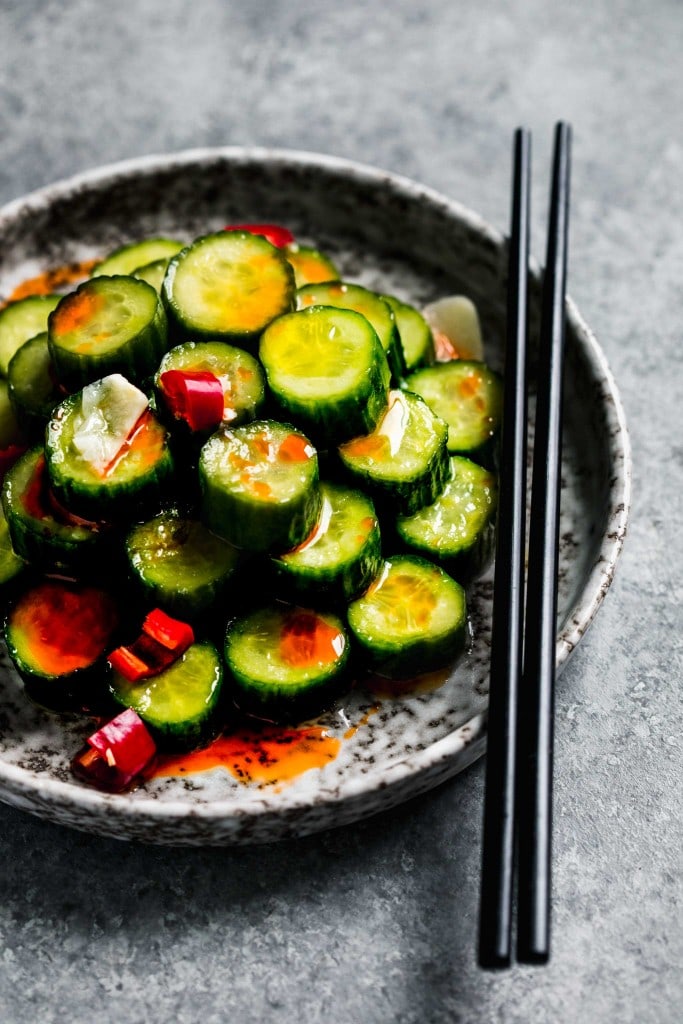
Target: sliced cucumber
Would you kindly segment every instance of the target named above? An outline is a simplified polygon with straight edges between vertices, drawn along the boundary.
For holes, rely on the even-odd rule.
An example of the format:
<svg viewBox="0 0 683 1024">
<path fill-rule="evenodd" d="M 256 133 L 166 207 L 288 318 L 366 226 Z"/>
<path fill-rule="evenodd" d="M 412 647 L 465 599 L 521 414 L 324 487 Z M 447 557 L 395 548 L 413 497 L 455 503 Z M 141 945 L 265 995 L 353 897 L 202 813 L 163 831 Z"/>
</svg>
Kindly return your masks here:
<svg viewBox="0 0 683 1024">
<path fill-rule="evenodd" d="M 71 390 L 113 373 L 121 373 L 133 381 L 142 380 L 155 371 L 163 354 L 168 349 L 166 319 L 160 299 L 152 287 L 143 281 L 124 276 L 100 276 L 84 283 L 75 291 L 64 297 L 51 315 L 48 323 L 49 347 L 59 382 Z"/>
<path fill-rule="evenodd" d="M 185 243 L 175 240 L 164 238 L 153 238 L 124 245 L 114 251 L 93 269 L 91 277 L 99 276 L 130 275 L 139 268 L 149 264 L 153 261 L 168 260 L 177 254 L 183 248 Z"/>
<path fill-rule="evenodd" d="M 104 690 L 105 666 L 102 660 L 118 623 L 118 611 L 113 598 L 101 589 L 58 580 L 46 580 L 24 593 L 10 611 L 5 627 L 5 636 L 9 654 L 24 682 L 27 693 L 37 702 L 47 707 L 62 710 L 101 700 Z"/>
<path fill-rule="evenodd" d="M 25 436 L 17 418 L 15 410 L 10 400 L 9 391 L 9 385 L 7 380 L 0 378 L 0 452 L 15 445 L 21 445 L 25 443 Z"/>
<path fill-rule="evenodd" d="M 101 565 L 112 534 L 106 524 L 89 522 L 72 516 L 59 507 L 51 496 L 44 453 L 42 447 L 36 447 L 23 455 L 7 473 L 2 491 L 2 504 L 14 550 L 25 560 L 49 570 L 78 570 Z"/>
<path fill-rule="evenodd" d="M 437 566 L 423 559 L 410 556 L 395 556 L 386 562 L 381 573 L 365 594 L 350 604 L 348 611 L 349 626 L 368 667 L 379 674 L 396 679 L 407 678 L 443 667 L 460 654 L 464 648 L 466 637 L 466 601 L 464 589 Z"/>
<path fill-rule="evenodd" d="M 47 329 L 49 316 L 63 297 L 57 295 L 31 296 L 11 303 L 0 311 L 0 374 L 7 376 L 10 361 L 16 352 L 26 341 Z"/>
<path fill-rule="evenodd" d="M 213 534 L 198 521 L 182 516 L 173 510 L 163 512 L 153 519 L 133 527 L 126 540 L 126 550 L 134 578 L 151 605 L 160 607 L 169 614 L 184 621 L 195 622 L 221 607 L 240 560 L 239 551 Z"/>
<path fill-rule="evenodd" d="M 14 550 L 3 509 L 0 504 L 0 595 L 5 596 L 11 585 L 21 573 L 25 567 L 25 563 Z"/>
<path fill-rule="evenodd" d="M 384 295 L 382 297 L 392 310 L 396 319 L 406 371 L 410 371 L 421 365 L 428 365 L 434 362 L 435 355 L 433 335 L 430 326 L 420 312 L 412 306 L 392 296 Z"/>
<path fill-rule="evenodd" d="M 126 387 L 138 391 L 117 375 L 112 375 L 65 399 L 56 409 L 47 429 L 45 450 L 50 480 L 57 498 L 70 512 L 91 520 L 130 520 L 158 510 L 161 497 L 172 475 L 173 465 L 165 429 L 149 409 L 144 394 L 141 414 L 134 395 L 130 398 Z"/>
<path fill-rule="evenodd" d="M 285 247 L 285 252 L 288 260 L 294 269 L 296 286 L 298 288 L 308 284 L 324 282 L 334 280 L 339 280 L 340 274 L 331 260 L 317 249 L 293 243 Z"/>
<path fill-rule="evenodd" d="M 391 391 L 388 408 L 375 430 L 367 436 L 356 438 L 340 446 L 339 453 L 344 466 L 358 483 L 363 483 L 378 500 L 392 504 L 395 513 L 410 514 L 427 504 L 431 504 L 441 492 L 448 477 L 449 467 L 446 443 L 448 429 L 445 423 L 434 415 L 423 400 L 415 395 L 399 391 Z"/>
<path fill-rule="evenodd" d="M 333 445 L 373 429 L 386 409 L 388 368 L 375 332 L 368 320 L 354 311 L 323 306 L 314 306 L 276 319 L 262 335 L 258 352 L 271 390 L 283 412 L 317 440 Z"/>
<path fill-rule="evenodd" d="M 247 347 L 255 342 L 262 331 L 272 320 L 293 308 L 295 287 L 293 270 L 282 250 L 276 248 L 263 237 L 240 231 L 224 231 L 201 237 L 171 260 L 163 285 L 162 292 L 174 338 L 180 341 L 188 338 L 224 340 Z"/>
<path fill-rule="evenodd" d="M 422 396 L 434 413 L 446 421 L 449 427 L 448 436 L 448 448 L 451 453 L 463 455 L 486 465 L 491 465 L 502 414 L 502 383 L 500 377 L 488 368 L 484 363 L 465 360 L 455 360 L 416 371 L 406 381 L 406 389 Z"/>
<path fill-rule="evenodd" d="M 211 372 L 220 380 L 224 391 L 224 423 L 235 426 L 255 419 L 262 410 L 265 400 L 265 380 L 263 371 L 257 360 L 244 350 L 222 342 L 187 342 L 172 349 L 164 356 L 155 377 L 155 392 L 158 409 L 164 409 L 165 399 L 160 384 L 161 375 L 170 370 Z"/>
<path fill-rule="evenodd" d="M 223 677 L 221 661 L 216 648 L 207 641 L 191 645 L 180 658 L 158 674 L 132 683 L 117 672 L 113 672 L 110 685 L 113 698 L 120 706 L 133 708 L 150 729 L 161 747 L 170 750 L 191 750 L 208 743 L 220 729 L 220 700 Z"/>
<path fill-rule="evenodd" d="M 375 329 L 387 357 L 393 380 L 397 384 L 405 374 L 405 369 L 399 336 L 394 315 L 391 309 L 379 295 L 359 285 L 346 282 L 336 282 L 332 282 L 306 285 L 297 291 L 297 308 L 303 309 L 313 305 L 324 305 L 353 310 L 366 317 Z"/>
<path fill-rule="evenodd" d="M 254 551 L 289 550 L 308 536 L 316 523 L 320 506 L 317 453 L 307 438 L 290 426 L 272 421 L 256 421 L 244 426 L 214 434 L 202 448 L 199 465 L 199 475 L 202 494 L 202 519 L 211 530 L 235 546 Z"/>
<path fill-rule="evenodd" d="M 151 286 L 160 296 L 164 278 L 170 261 L 169 258 L 155 260 L 139 267 L 132 272 L 132 276 L 145 282 Z"/>
<path fill-rule="evenodd" d="M 364 591 L 377 575 L 382 565 L 381 544 L 379 525 L 371 500 L 361 492 L 325 482 L 321 484 L 322 504 L 318 522 L 310 536 L 294 550 L 271 558 L 277 588 L 282 590 L 283 594 L 301 600 L 340 604 L 348 602 Z"/>
<path fill-rule="evenodd" d="M 55 407 L 64 397 L 64 390 L 57 384 L 56 375 L 48 347 L 48 336 L 45 332 L 26 342 L 15 354 L 10 362 L 8 374 L 9 397 L 17 416 L 27 435 L 37 440 L 44 437 L 45 427 Z"/>
<path fill-rule="evenodd" d="M 442 494 L 431 504 L 408 517 L 398 517 L 396 526 L 399 537 L 412 550 L 436 561 L 451 575 L 462 582 L 472 579 L 484 569 L 493 556 L 495 541 L 495 523 L 497 504 L 497 483 L 493 474 L 466 458 L 455 456 L 451 458 L 451 474 Z"/>
<path fill-rule="evenodd" d="M 233 698 L 242 711 L 271 720 L 288 720 L 319 711 L 346 688 L 348 682 L 346 672 L 349 655 L 349 643 L 341 620 L 331 614 L 293 606 L 273 605 L 258 610 L 232 623 L 228 628 L 225 645 L 225 660 L 234 685 Z"/>
</svg>

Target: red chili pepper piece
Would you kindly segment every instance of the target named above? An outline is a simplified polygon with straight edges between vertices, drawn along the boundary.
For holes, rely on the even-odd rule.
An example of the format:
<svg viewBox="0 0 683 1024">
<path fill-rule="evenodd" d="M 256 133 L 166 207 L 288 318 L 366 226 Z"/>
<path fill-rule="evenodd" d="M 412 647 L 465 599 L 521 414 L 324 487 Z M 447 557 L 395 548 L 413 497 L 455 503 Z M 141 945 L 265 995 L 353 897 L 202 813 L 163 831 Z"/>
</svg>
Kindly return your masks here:
<svg viewBox="0 0 683 1024">
<path fill-rule="evenodd" d="M 112 792 L 122 792 L 140 774 L 156 755 L 156 746 L 145 725 L 133 709 L 127 709 L 88 738 L 87 744 L 74 758 L 71 766 L 74 774 L 91 784 Z"/>
<path fill-rule="evenodd" d="M 244 231 L 265 237 L 272 244 L 278 248 L 282 248 L 295 242 L 295 237 L 288 229 L 278 225 L 265 223 L 259 224 L 244 224 L 226 225 L 225 231 Z"/>
<path fill-rule="evenodd" d="M 86 742 L 101 755 L 111 767 L 115 767 L 122 773 L 132 777 L 140 773 L 156 753 L 156 746 L 147 728 L 139 716 L 132 708 L 128 708 L 89 737 Z"/>
<path fill-rule="evenodd" d="M 194 641 L 194 632 L 189 624 L 172 618 L 159 609 L 155 609 L 147 615 L 143 623 L 142 634 L 133 644 L 115 649 L 107 658 L 114 670 L 131 682 L 136 682 L 158 674 L 179 658 Z"/>
<path fill-rule="evenodd" d="M 220 380 L 210 371 L 190 371 L 168 370 L 161 375 L 161 385 L 168 407 L 175 417 L 184 419 L 193 431 L 212 430 L 220 424 L 224 415 L 224 390 Z"/>
<path fill-rule="evenodd" d="M 194 635 L 192 627 L 187 623 L 175 619 L 169 616 L 160 609 L 155 609 L 146 616 L 143 625 L 143 632 L 163 646 L 178 656 L 184 652 L 194 641 Z"/>
</svg>

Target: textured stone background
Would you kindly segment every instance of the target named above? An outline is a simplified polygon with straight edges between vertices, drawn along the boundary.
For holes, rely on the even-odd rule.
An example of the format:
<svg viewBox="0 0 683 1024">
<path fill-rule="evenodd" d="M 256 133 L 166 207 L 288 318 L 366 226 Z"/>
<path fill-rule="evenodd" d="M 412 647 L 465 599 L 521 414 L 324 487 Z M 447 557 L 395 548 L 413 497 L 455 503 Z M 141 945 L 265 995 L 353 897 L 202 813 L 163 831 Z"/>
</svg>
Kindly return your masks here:
<svg viewBox="0 0 683 1024">
<path fill-rule="evenodd" d="M 86 167 L 138 154 L 229 142 L 289 146 L 349 156 L 412 176 L 453 195 L 504 229 L 508 220 L 509 143 L 512 127 L 523 121 L 535 130 L 535 248 L 541 253 L 552 123 L 561 115 L 575 124 L 570 290 L 601 341 L 621 387 L 632 432 L 636 468 L 633 523 L 616 583 L 596 623 L 561 679 L 557 724 L 554 958 L 546 969 L 520 968 L 496 975 L 480 973 L 474 961 L 483 775 L 481 763 L 426 798 L 356 827 L 276 847 L 235 852 L 147 849 L 71 833 L 0 805 L 0 1020 L 5 1024 L 195 1022 L 324 1021 L 328 1024 L 477 1022 L 666 1024 L 681 1021 L 683 947 L 681 921 L 681 525 L 683 484 L 681 332 L 683 301 L 683 139 L 681 132 L 683 8 L 678 0 L 582 0 L 564 5 L 537 0 L 427 0 L 370 7 L 358 2 L 121 0 L 115 3 L 0 0 L 0 202 Z"/>
</svg>

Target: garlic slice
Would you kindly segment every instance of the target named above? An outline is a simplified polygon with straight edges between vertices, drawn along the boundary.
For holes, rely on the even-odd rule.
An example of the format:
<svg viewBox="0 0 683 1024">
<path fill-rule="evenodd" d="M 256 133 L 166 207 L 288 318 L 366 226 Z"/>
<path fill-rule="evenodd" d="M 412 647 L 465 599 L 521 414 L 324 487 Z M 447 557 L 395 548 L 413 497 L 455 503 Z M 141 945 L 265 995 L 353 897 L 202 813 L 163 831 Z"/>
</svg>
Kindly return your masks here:
<svg viewBox="0 0 683 1024">
<path fill-rule="evenodd" d="M 148 397 L 120 374 L 113 374 L 88 385 L 82 390 L 81 413 L 76 422 L 73 438 L 73 445 L 85 461 L 99 473 L 103 473 L 119 453 L 143 413 L 148 407 Z"/>
<path fill-rule="evenodd" d="M 479 317 L 475 304 L 464 295 L 452 295 L 428 304 L 421 312 L 431 327 L 434 337 L 437 361 L 445 361 L 455 358 L 484 361 L 484 352 Z"/>
</svg>

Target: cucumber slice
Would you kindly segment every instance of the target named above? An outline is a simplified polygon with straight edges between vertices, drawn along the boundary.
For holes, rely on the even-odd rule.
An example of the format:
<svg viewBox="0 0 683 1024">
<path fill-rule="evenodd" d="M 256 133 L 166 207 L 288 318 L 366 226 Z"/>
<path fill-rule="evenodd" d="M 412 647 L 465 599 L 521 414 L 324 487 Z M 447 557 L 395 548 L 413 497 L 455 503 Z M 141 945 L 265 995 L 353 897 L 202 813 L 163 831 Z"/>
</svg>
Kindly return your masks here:
<svg viewBox="0 0 683 1024">
<path fill-rule="evenodd" d="M 334 444 L 374 429 L 386 407 L 388 370 L 385 357 L 373 328 L 365 318 L 353 311 L 322 306 L 312 307 L 278 318 L 266 329 L 260 341 L 259 355 L 265 369 L 270 388 L 283 411 L 316 439 Z"/>
<path fill-rule="evenodd" d="M 124 245 L 114 251 L 93 269 L 91 277 L 101 276 L 130 275 L 139 268 L 149 264 L 153 261 L 168 260 L 181 251 L 185 243 L 175 240 L 164 238 L 153 238 Z"/>
<path fill-rule="evenodd" d="M 112 673 L 110 688 L 115 701 L 122 706 L 133 708 L 149 728 L 160 746 L 168 750 L 187 751 L 207 744 L 220 730 L 220 700 L 223 677 L 222 665 L 216 648 L 207 641 L 191 645 L 179 659 L 155 676 L 132 682 L 116 672 Z"/>
<path fill-rule="evenodd" d="M 120 376 L 112 375 L 87 387 L 64 400 L 56 409 L 47 429 L 45 450 L 50 480 L 57 498 L 70 512 L 91 520 L 115 520 L 119 517 L 126 521 L 158 510 L 161 496 L 173 473 L 173 464 L 167 441 L 166 431 L 149 409 L 144 394 L 142 415 L 136 416 L 139 405 L 131 404 L 127 387 L 140 394 Z"/>
<path fill-rule="evenodd" d="M 434 341 L 431 328 L 419 311 L 412 306 L 392 296 L 382 295 L 383 300 L 391 307 L 395 317 L 404 358 L 404 362 L 407 372 L 419 366 L 432 364 L 435 358 Z"/>
<path fill-rule="evenodd" d="M 106 665 L 102 661 L 118 623 L 118 610 L 112 597 L 101 589 L 60 580 L 46 580 L 24 593 L 9 612 L 5 628 L 5 636 L 9 654 L 24 682 L 27 694 L 38 703 L 55 710 L 70 709 L 102 699 Z"/>
<path fill-rule="evenodd" d="M 131 276 L 148 283 L 160 296 L 164 278 L 170 261 L 170 258 L 156 260 L 139 267 L 132 272 Z"/>
<path fill-rule="evenodd" d="M 107 524 L 87 522 L 72 516 L 60 509 L 51 497 L 45 457 L 42 447 L 36 447 L 23 455 L 8 472 L 3 486 L 2 504 L 14 550 L 25 560 L 49 570 L 76 570 L 101 565 L 110 539 Z"/>
<path fill-rule="evenodd" d="M 48 320 L 49 347 L 59 382 L 74 389 L 113 373 L 121 373 L 133 381 L 142 380 L 155 371 L 163 354 L 168 349 L 166 319 L 160 299 L 152 287 L 143 281 L 123 276 L 101 276 L 86 282 L 73 292 L 63 298 Z"/>
<path fill-rule="evenodd" d="M 9 397 L 17 416 L 27 435 L 37 440 L 43 438 L 46 425 L 55 407 L 64 398 L 64 392 L 56 382 L 56 375 L 48 347 L 48 334 L 44 332 L 26 342 L 15 354 L 10 362 L 8 374 Z"/>
<path fill-rule="evenodd" d="M 423 559 L 410 556 L 395 556 L 386 562 L 380 575 L 365 594 L 349 605 L 348 613 L 349 626 L 369 668 L 381 675 L 396 679 L 407 678 L 443 667 L 460 654 L 465 646 L 467 618 L 465 593 L 462 587 L 436 565 Z"/>
<path fill-rule="evenodd" d="M 348 682 L 346 671 L 349 657 L 349 643 L 341 620 L 334 615 L 294 606 L 272 605 L 258 610 L 228 626 L 225 644 L 225 660 L 234 685 L 233 697 L 240 709 L 250 714 L 271 720 L 288 720 L 319 711 L 346 689 Z"/>
<path fill-rule="evenodd" d="M 12 584 L 25 568 L 25 562 L 15 552 L 12 543 L 8 526 L 2 506 L 0 504 L 0 593 L 4 597 Z"/>
<path fill-rule="evenodd" d="M 48 295 L 46 296 L 31 296 L 9 304 L 0 311 L 0 374 L 7 376 L 10 361 L 16 352 L 26 341 L 47 329 L 49 316 L 63 297 L 58 295 Z"/>
<path fill-rule="evenodd" d="M 158 409 L 164 409 L 165 398 L 160 385 L 161 374 L 171 370 L 211 372 L 220 380 L 224 391 L 224 423 L 234 426 L 254 420 L 261 411 L 265 401 L 265 380 L 263 370 L 255 358 L 243 350 L 222 342 L 187 342 L 172 349 L 164 356 L 155 377 L 155 392 Z M 184 426 L 174 419 L 174 425 Z"/>
<path fill-rule="evenodd" d="M 442 494 L 431 504 L 408 517 L 398 517 L 396 527 L 399 537 L 410 549 L 436 561 L 451 575 L 462 582 L 472 579 L 484 569 L 493 556 L 495 541 L 495 522 L 497 503 L 497 483 L 493 474 L 466 458 L 455 456 L 450 459 L 451 474 Z"/>
<path fill-rule="evenodd" d="M 294 270 L 296 287 L 300 288 L 305 285 L 340 279 L 340 274 L 331 260 L 317 249 L 293 243 L 284 247 L 287 258 Z"/>
<path fill-rule="evenodd" d="M 491 465 L 495 449 L 495 441 L 502 417 L 502 382 L 499 376 L 489 369 L 484 363 L 465 360 L 456 360 L 415 371 L 406 381 L 405 385 L 408 390 L 420 395 L 436 415 L 446 421 L 449 427 L 448 436 L 448 448 L 451 453 L 463 455 L 486 465 Z"/>
<path fill-rule="evenodd" d="M 304 309 L 313 305 L 323 305 L 356 311 L 362 315 L 372 324 L 384 349 L 394 382 L 398 383 L 405 374 L 405 369 L 399 336 L 394 315 L 391 309 L 379 295 L 359 285 L 346 282 L 336 281 L 326 283 L 312 284 L 299 288 L 296 295 L 297 309 Z"/>
<path fill-rule="evenodd" d="M 236 547 L 254 551 L 289 550 L 308 536 L 317 521 L 320 504 L 317 452 L 305 436 L 285 424 L 264 420 L 214 434 L 202 448 L 199 465 L 202 517 L 208 528 Z"/>
<path fill-rule="evenodd" d="M 284 595 L 298 599 L 330 603 L 346 603 L 363 592 L 377 575 L 382 565 L 381 544 L 379 525 L 371 500 L 361 492 L 326 482 L 321 484 L 322 505 L 318 522 L 310 536 L 294 550 L 271 558 L 277 588 L 282 588 Z"/>
<path fill-rule="evenodd" d="M 339 453 L 343 464 L 356 481 L 365 485 L 379 501 L 390 502 L 395 513 L 411 514 L 423 506 L 432 503 L 441 492 L 448 477 L 449 467 L 446 443 L 448 429 L 445 423 L 434 415 L 423 400 L 408 392 L 392 391 L 389 395 L 389 405 L 379 424 L 370 435 L 353 439 L 339 447 Z"/>
<path fill-rule="evenodd" d="M 282 252 L 261 236 L 239 231 L 224 231 L 199 238 L 171 260 L 163 285 L 162 294 L 173 335 L 179 341 L 189 337 L 230 341 L 248 348 L 272 320 L 293 308 L 295 287 L 293 269 Z"/>
<path fill-rule="evenodd" d="M 10 400 L 8 381 L 0 378 L 0 452 L 15 445 L 21 445 L 25 443 L 25 437 L 17 418 L 15 410 Z"/>
<path fill-rule="evenodd" d="M 200 522 L 180 515 L 174 510 L 163 512 L 153 519 L 133 527 L 126 540 L 126 551 L 134 578 L 150 604 L 181 620 L 195 622 L 221 606 L 240 560 L 239 552 L 205 528 Z"/>
</svg>

